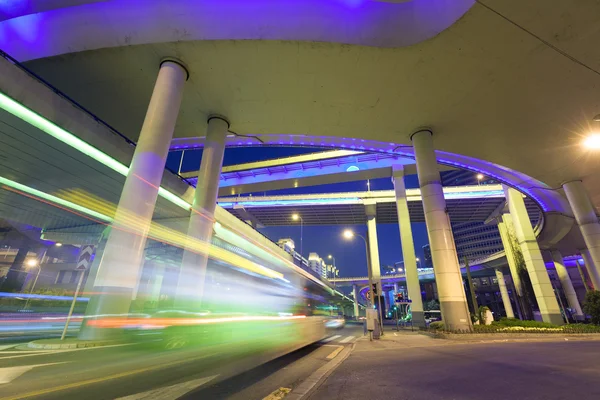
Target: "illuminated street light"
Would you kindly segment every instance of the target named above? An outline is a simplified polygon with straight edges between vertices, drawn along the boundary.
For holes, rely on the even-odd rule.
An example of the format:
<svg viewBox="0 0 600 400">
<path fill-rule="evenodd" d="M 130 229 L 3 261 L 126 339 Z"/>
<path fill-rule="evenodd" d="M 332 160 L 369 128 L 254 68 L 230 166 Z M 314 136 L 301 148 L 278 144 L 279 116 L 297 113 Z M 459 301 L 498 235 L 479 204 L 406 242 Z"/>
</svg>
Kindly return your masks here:
<svg viewBox="0 0 600 400">
<path fill-rule="evenodd" d="M 26 265 L 29 267 L 34 267 L 38 265 L 38 260 L 36 259 L 30 259 L 26 261 Z"/>
<path fill-rule="evenodd" d="M 600 149 L 600 134 L 595 133 L 590 135 L 584 140 L 583 145 L 588 149 L 590 149 L 595 150 Z"/>
<path fill-rule="evenodd" d="M 56 248 L 57 247 L 61 247 L 62 245 L 62 243 L 55 243 Z"/>
<path fill-rule="evenodd" d="M 349 239 L 353 238 L 355 236 L 354 232 L 348 229 L 349 230 L 345 230 L 343 233 L 344 238 Z"/>
</svg>

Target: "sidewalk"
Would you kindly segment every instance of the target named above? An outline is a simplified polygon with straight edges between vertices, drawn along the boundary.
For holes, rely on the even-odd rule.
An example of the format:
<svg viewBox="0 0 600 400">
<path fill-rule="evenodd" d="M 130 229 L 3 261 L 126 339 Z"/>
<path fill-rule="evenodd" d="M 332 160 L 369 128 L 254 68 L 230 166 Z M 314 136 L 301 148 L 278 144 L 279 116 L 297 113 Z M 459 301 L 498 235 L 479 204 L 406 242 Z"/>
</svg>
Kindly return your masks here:
<svg viewBox="0 0 600 400">
<path fill-rule="evenodd" d="M 596 384 L 600 368 L 595 356 L 600 350 L 600 343 L 596 341 L 565 341 L 562 337 L 552 342 L 483 341 L 466 343 L 461 341 L 437 339 L 415 332 L 395 332 L 388 329 L 382 339 L 370 342 L 367 337 L 357 341 L 353 352 L 323 381 L 305 398 L 312 400 L 360 400 L 399 399 L 416 400 L 453 399 L 461 400 L 521 398 L 533 399 L 600 398 L 600 385 Z"/>
</svg>

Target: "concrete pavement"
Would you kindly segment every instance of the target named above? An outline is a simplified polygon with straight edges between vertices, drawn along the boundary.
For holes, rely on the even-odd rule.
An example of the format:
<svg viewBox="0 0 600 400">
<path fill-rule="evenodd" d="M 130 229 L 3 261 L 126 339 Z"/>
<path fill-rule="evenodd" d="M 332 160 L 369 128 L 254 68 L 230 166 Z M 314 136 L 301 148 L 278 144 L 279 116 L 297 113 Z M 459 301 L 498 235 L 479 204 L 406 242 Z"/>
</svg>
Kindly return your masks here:
<svg viewBox="0 0 600 400">
<path fill-rule="evenodd" d="M 600 398 L 600 364 L 597 357 L 600 352 L 600 341 L 572 341 L 561 338 L 555 341 L 504 342 L 484 341 L 467 343 L 436 339 L 416 333 L 387 331 L 385 336 L 378 341 L 359 340 L 351 355 L 314 391 L 307 398 L 311 400 L 396 399 L 418 400 L 445 399 L 515 399 L 542 400 L 579 398 L 584 399 Z"/>
</svg>

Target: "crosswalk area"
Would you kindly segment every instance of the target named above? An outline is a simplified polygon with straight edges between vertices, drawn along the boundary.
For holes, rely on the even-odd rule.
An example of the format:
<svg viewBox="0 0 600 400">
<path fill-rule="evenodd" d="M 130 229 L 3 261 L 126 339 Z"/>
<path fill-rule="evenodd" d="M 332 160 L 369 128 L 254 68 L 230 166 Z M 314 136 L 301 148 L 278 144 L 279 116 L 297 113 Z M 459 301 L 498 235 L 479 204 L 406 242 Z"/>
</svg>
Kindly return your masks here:
<svg viewBox="0 0 600 400">
<path fill-rule="evenodd" d="M 345 344 L 352 343 L 358 339 L 358 337 L 354 336 L 341 335 L 337 334 L 339 335 L 334 335 L 324 339 L 320 342 L 323 343 L 327 344 L 336 343 Z"/>
</svg>

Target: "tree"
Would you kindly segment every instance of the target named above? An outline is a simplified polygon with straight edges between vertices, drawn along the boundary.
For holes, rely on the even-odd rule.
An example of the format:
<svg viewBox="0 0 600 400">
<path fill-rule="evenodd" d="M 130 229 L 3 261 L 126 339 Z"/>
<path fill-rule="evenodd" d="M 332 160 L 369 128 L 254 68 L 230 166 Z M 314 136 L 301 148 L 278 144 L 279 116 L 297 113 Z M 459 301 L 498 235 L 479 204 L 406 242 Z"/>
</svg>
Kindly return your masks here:
<svg viewBox="0 0 600 400">
<path fill-rule="evenodd" d="M 600 325 L 600 291 L 596 290 L 588 292 L 585 297 L 583 311 L 591 317 L 591 321 L 593 324 Z"/>
</svg>

